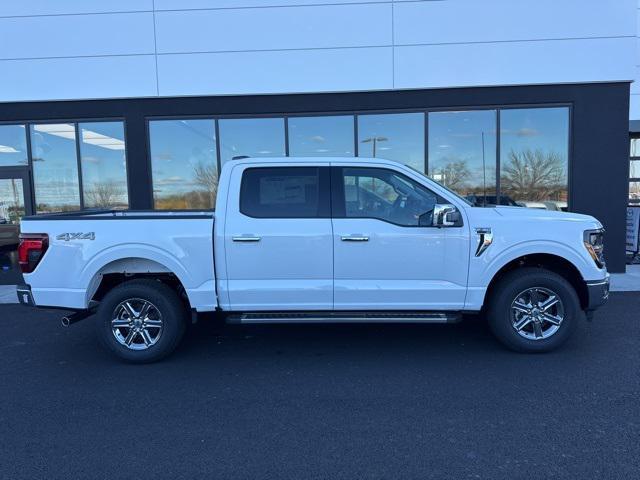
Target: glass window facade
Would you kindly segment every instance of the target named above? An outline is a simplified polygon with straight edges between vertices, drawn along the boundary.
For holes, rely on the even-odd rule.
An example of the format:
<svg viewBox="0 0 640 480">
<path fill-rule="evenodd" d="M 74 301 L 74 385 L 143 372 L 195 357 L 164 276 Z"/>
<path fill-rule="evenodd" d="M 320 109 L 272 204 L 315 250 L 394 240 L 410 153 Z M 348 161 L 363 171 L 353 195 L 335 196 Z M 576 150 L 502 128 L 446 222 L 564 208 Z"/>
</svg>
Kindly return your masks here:
<svg viewBox="0 0 640 480">
<path fill-rule="evenodd" d="M 41 213 L 76 210 L 80 209 L 80 202 L 78 164 L 76 144 L 76 132 L 75 125 L 71 123 L 60 123 L 58 124 L 36 124 L 30 126 L 34 183 L 35 188 L 36 212 Z"/>
<path fill-rule="evenodd" d="M 496 142 L 497 114 L 496 110 L 479 110 L 475 111 L 429 112 L 428 128 L 429 136 L 429 176 L 463 196 L 476 205 L 480 206 L 497 204 L 496 178 L 497 152 Z"/>
<path fill-rule="evenodd" d="M 143 196 L 152 191 L 154 209 L 214 209 L 221 165 L 234 158 L 248 157 L 317 156 L 354 156 L 382 158 L 397 161 L 426 174 L 479 206 L 502 204 L 561 210 L 568 208 L 569 107 L 514 108 L 499 107 L 494 109 L 373 113 L 245 118 L 214 118 L 150 119 L 148 124 L 152 184 Z M 87 122 L 31 123 L 24 125 L 0 125 L 0 167 L 24 166 L 33 168 L 36 212 L 62 211 L 83 208 L 126 208 L 130 206 L 124 122 L 104 120 Z M 630 181 L 640 181 L 640 138 L 630 141 Z M 149 202 L 138 195 L 138 204 Z M 629 201 L 637 201 L 632 191 Z"/>
<path fill-rule="evenodd" d="M 0 125 L 0 167 L 5 166 L 26 166 L 28 163 L 28 158 L 26 138 L 26 129 L 24 125 Z"/>
<path fill-rule="evenodd" d="M 215 130 L 215 121 L 211 119 L 193 119 L 191 120 L 158 120 L 149 122 L 149 138 L 152 172 L 154 205 L 155 209 L 214 209 L 218 182 L 217 150 Z"/>
<path fill-rule="evenodd" d="M 221 161 L 222 165 L 235 157 L 279 157 L 285 155 L 285 129 L 284 118 L 252 118 L 250 119 L 227 119 L 219 120 L 220 150 Z"/>
<path fill-rule="evenodd" d="M 289 117 L 288 122 L 289 150 L 289 156 L 311 157 L 316 156 L 354 156 L 354 116 L 316 116 L 314 117 Z"/>
<path fill-rule="evenodd" d="M 502 109 L 500 119 L 500 188 L 501 194 L 523 206 L 556 210 L 567 210 L 568 196 L 569 109 L 564 107 L 551 108 Z"/>
<path fill-rule="evenodd" d="M 424 112 L 412 113 L 358 115 L 358 156 L 363 157 L 372 157 L 393 160 L 407 165 L 423 173 L 425 172 L 425 116 Z"/>
<path fill-rule="evenodd" d="M 122 122 L 92 122 L 79 124 L 82 185 L 85 208 L 103 208 L 124 209 L 128 207 L 126 156 L 124 134 L 124 126 Z"/>
</svg>

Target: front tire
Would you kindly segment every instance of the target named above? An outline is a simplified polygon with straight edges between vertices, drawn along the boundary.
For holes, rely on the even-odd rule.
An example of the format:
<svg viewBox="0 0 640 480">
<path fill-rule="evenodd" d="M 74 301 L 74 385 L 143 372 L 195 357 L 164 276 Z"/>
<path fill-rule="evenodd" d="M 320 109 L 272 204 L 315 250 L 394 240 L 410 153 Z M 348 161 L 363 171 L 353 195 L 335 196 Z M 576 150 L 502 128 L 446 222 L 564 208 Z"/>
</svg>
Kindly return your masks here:
<svg viewBox="0 0 640 480">
<path fill-rule="evenodd" d="M 174 351 L 183 336 L 187 321 L 186 309 L 175 291 L 165 284 L 155 280 L 145 279 L 136 279 L 124 283 L 108 292 L 100 303 L 97 313 L 98 321 L 98 335 L 101 342 L 107 349 L 121 359 L 131 363 L 147 363 L 157 361 L 167 356 Z"/>
<path fill-rule="evenodd" d="M 576 328 L 578 320 L 583 314 L 578 297 L 574 288 L 565 278 L 553 272 L 540 268 L 531 268 L 527 267 L 508 272 L 493 288 L 488 304 L 487 315 L 490 327 L 495 336 L 506 346 L 515 351 L 530 353 L 547 352 L 556 349 L 566 342 Z"/>
</svg>

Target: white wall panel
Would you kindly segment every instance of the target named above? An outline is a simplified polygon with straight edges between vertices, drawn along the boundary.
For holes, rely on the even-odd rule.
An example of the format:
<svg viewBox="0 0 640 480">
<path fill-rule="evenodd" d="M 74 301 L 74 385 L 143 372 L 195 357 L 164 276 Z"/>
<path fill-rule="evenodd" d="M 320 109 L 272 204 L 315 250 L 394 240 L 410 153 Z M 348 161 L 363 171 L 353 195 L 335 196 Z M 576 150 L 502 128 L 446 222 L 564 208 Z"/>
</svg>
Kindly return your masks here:
<svg viewBox="0 0 640 480">
<path fill-rule="evenodd" d="M 0 61 L 0 94 L 3 101 L 13 101 L 55 99 L 79 99 L 150 96 L 156 95 L 155 59 L 153 55 L 146 56 L 65 58 L 29 60 L 8 60 Z"/>
<path fill-rule="evenodd" d="M 61 57 L 128 54 L 154 53 L 153 20 L 153 13 L 126 13 L 122 14 L 76 15 L 0 18 L 0 59 L 24 58 Z"/>
<path fill-rule="evenodd" d="M 229 53 L 212 53 L 181 55 L 163 55 L 158 57 L 159 95 L 198 95 L 211 93 L 232 94 L 310 92 L 392 89 L 392 50 L 389 46 L 379 48 L 328 49 L 305 51 L 280 51 Z"/>
<path fill-rule="evenodd" d="M 278 49 L 371 46 L 391 45 L 391 6 L 382 4 L 366 4 L 362 5 L 338 5 L 286 8 L 241 9 L 167 12 L 157 12 L 156 17 L 158 53 L 205 52 Z"/>
<path fill-rule="evenodd" d="M 518 1 L 510 0 L 455 0 L 457 1 L 400 3 L 395 6 L 394 21 L 395 44 L 405 44 L 461 43 L 472 42 L 620 36 L 636 36 L 636 19 L 628 13 L 634 10 L 636 0 L 615 0 L 621 4 L 627 3 L 630 7 L 622 9 L 620 4 L 614 9 L 609 1 L 559 0 Z"/>
<path fill-rule="evenodd" d="M 154 0 L 0 0 L 0 66 L 2 70 L 0 102 L 14 99 L 103 98 L 138 95 L 206 95 L 369 90 L 386 89 L 629 80 L 640 77 L 639 12 L 640 0 L 540 0 L 534 1 L 494 0 L 453 0 L 397 1 L 383 0 L 155 0 L 155 24 L 153 10 Z M 1 59 L 30 59 L 23 62 L 5 62 Z M 640 83 L 631 88 L 640 95 Z M 159 71 L 156 76 L 156 46 Z M 392 31 L 397 45 L 393 49 Z"/>
<path fill-rule="evenodd" d="M 640 94 L 631 94 L 630 99 L 630 120 L 640 120 Z"/>
<path fill-rule="evenodd" d="M 391 0 L 155 0 L 155 11 L 168 10 L 212 9 L 217 8 L 250 8 L 261 7 L 284 6 L 312 5 L 325 4 L 343 4 L 366 3 L 392 3 Z"/>
<path fill-rule="evenodd" d="M 585 82 L 608 80 L 631 80 L 634 74 L 630 60 L 635 47 L 635 38 L 629 38 L 496 43 L 492 44 L 457 44 L 397 47 L 395 51 L 395 88 L 440 87 Z"/>
<path fill-rule="evenodd" d="M 42 15 L 77 14 L 88 13 L 123 12 L 134 11 L 153 11 L 153 0 L 37 0 L 0 0 L 0 16 L 19 16 Z"/>
</svg>

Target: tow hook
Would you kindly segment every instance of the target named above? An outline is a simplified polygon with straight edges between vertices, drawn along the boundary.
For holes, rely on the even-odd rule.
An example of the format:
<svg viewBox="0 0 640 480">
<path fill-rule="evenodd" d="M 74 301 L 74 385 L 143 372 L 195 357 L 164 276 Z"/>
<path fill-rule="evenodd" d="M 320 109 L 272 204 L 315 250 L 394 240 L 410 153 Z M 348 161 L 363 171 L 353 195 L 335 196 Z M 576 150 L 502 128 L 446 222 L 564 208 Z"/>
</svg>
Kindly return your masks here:
<svg viewBox="0 0 640 480">
<path fill-rule="evenodd" d="M 92 304 L 88 309 L 82 310 L 77 311 L 69 315 L 62 317 L 61 322 L 62 326 L 67 327 L 91 316 L 96 312 L 97 306 Z"/>
</svg>

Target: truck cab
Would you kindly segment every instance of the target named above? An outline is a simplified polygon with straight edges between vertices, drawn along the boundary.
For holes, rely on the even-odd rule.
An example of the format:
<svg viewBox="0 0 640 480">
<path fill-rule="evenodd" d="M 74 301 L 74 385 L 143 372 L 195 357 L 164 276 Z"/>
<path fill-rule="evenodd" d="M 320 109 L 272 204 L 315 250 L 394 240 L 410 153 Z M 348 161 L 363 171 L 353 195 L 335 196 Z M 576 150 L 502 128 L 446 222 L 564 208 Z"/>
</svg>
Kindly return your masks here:
<svg viewBox="0 0 640 480">
<path fill-rule="evenodd" d="M 493 332 L 507 347 L 526 352 L 549 351 L 565 342 L 580 319 L 606 301 L 609 279 L 603 257 L 603 226 L 593 217 L 572 213 L 503 206 L 480 208 L 411 168 L 395 162 L 373 158 L 243 158 L 225 163 L 220 177 L 215 212 L 177 213 L 100 212 L 28 217 L 22 221 L 23 243 L 46 237 L 47 248 L 30 252 L 38 261 L 29 263 L 29 250 L 21 245 L 21 259 L 26 265 L 25 281 L 19 295 L 24 303 L 73 308 L 80 319 L 96 312 L 104 344 L 121 358 L 132 361 L 153 361 L 166 355 L 177 345 L 189 312 L 218 311 L 227 321 L 240 323 L 385 322 L 456 322 L 463 313 L 485 312 Z M 59 275 L 61 268 L 72 275 L 64 282 Z M 145 319 L 156 323 L 145 330 Z"/>
</svg>

